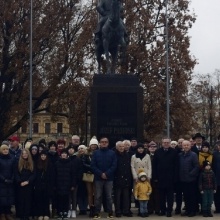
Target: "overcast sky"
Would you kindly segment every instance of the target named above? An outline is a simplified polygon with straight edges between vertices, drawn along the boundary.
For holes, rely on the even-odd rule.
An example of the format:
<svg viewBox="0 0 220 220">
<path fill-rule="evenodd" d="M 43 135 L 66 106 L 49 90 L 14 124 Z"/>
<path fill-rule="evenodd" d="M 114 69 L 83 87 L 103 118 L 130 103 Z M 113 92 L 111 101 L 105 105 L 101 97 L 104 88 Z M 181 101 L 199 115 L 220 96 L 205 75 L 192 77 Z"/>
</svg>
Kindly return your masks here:
<svg viewBox="0 0 220 220">
<path fill-rule="evenodd" d="M 191 44 L 190 48 L 191 52 L 197 59 L 199 63 L 195 68 L 194 71 L 195 74 L 200 73 L 204 74 L 209 73 L 213 73 L 216 69 L 220 69 L 220 0 L 191 0 L 190 9 L 195 11 L 196 16 L 197 14 L 197 19 L 189 33 L 191 37 Z"/>
</svg>

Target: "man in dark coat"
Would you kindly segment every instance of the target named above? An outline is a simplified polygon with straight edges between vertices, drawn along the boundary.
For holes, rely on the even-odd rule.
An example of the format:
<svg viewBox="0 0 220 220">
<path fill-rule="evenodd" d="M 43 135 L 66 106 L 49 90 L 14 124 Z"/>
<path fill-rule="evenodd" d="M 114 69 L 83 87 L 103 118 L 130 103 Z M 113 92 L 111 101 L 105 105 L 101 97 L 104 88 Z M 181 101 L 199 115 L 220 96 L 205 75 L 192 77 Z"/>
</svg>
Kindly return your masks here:
<svg viewBox="0 0 220 220">
<path fill-rule="evenodd" d="M 199 164 L 198 157 L 195 152 L 191 152 L 191 145 L 189 141 L 185 140 L 182 143 L 183 150 L 179 155 L 179 176 L 182 188 L 185 201 L 186 211 L 183 215 L 190 217 L 192 217 L 196 215 L 197 203 L 196 193 L 198 188 L 197 179 L 198 179 L 199 169 Z"/>
<path fill-rule="evenodd" d="M 203 140 L 204 141 L 205 141 L 205 137 L 202 135 L 200 134 L 202 133 L 196 133 L 192 138 L 195 142 L 195 143 L 191 149 L 191 151 L 195 152 L 198 156 L 200 150 L 201 150 Z"/>
<path fill-rule="evenodd" d="M 177 180 L 178 174 L 178 157 L 176 152 L 175 149 L 171 148 L 170 144 L 171 140 L 168 138 L 163 138 L 162 141 L 162 148 L 159 148 L 155 153 L 153 163 L 153 181 L 158 182 L 158 186 L 160 194 L 160 211 L 159 215 L 161 216 L 166 215 L 167 217 L 171 217 L 172 215 L 171 213 L 173 208 L 174 192 L 174 184 Z M 166 206 L 167 203 L 167 208 Z"/>
<path fill-rule="evenodd" d="M 132 215 L 130 212 L 130 191 L 132 176 L 130 166 L 130 157 L 128 153 L 124 151 L 124 145 L 122 141 L 118 141 L 116 144 L 116 149 L 117 165 L 115 173 L 114 182 L 114 187 L 115 205 L 115 209 L 116 217 L 121 217 L 122 214 L 128 217 L 132 217 Z"/>
</svg>

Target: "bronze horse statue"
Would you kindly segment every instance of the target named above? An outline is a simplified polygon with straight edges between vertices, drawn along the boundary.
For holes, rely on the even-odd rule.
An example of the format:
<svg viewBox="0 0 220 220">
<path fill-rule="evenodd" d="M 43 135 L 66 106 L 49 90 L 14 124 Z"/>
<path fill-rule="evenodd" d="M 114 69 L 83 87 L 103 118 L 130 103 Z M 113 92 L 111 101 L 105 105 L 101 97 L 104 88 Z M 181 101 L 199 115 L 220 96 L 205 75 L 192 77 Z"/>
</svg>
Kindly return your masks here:
<svg viewBox="0 0 220 220">
<path fill-rule="evenodd" d="M 116 66 L 119 47 L 119 45 L 121 46 L 123 54 L 123 56 L 125 56 L 125 52 L 128 41 L 127 35 L 125 27 L 121 18 L 121 4 L 120 0 L 112 0 L 111 6 L 111 10 L 106 21 L 103 26 L 101 30 L 101 36 L 99 37 L 99 41 L 95 43 L 96 47 L 96 56 L 98 64 L 98 74 L 100 74 L 101 64 L 101 60 L 102 54 L 105 54 L 106 59 L 107 63 L 107 74 L 115 74 L 115 70 Z M 110 62 L 110 57 L 109 53 L 111 54 L 111 58 L 112 62 Z"/>
</svg>

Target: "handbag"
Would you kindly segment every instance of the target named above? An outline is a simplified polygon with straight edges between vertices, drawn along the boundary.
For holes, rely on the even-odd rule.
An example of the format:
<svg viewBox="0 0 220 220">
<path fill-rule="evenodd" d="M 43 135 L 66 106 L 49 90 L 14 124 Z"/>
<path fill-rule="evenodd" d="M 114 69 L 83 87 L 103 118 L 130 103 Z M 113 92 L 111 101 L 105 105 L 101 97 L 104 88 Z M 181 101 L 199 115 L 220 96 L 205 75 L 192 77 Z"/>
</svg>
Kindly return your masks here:
<svg viewBox="0 0 220 220">
<path fill-rule="evenodd" d="M 94 180 L 94 174 L 90 173 L 83 173 L 83 178 L 81 179 L 85 182 L 93 182 Z"/>
</svg>

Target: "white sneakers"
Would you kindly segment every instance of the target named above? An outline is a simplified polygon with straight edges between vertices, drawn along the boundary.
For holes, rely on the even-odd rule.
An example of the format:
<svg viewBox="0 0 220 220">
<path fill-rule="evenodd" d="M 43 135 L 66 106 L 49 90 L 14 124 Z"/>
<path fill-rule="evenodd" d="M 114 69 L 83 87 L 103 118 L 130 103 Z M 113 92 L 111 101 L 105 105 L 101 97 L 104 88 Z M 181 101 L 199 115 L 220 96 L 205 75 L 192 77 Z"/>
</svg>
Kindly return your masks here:
<svg viewBox="0 0 220 220">
<path fill-rule="evenodd" d="M 74 210 L 69 210 L 68 213 L 67 217 L 70 218 L 76 218 L 76 211 Z"/>
<path fill-rule="evenodd" d="M 76 211 L 74 210 L 73 209 L 71 214 L 72 218 L 76 218 Z"/>
</svg>

